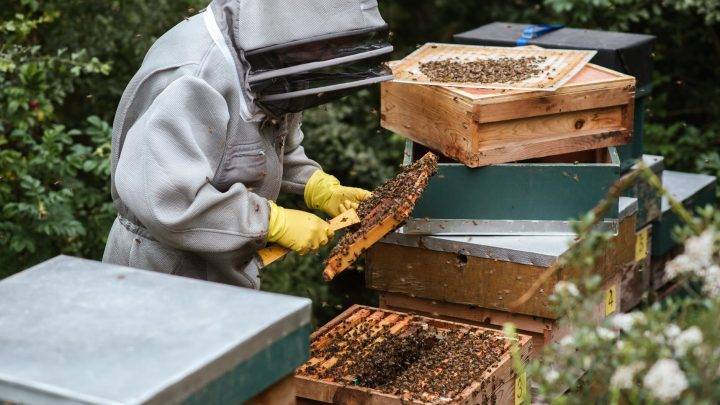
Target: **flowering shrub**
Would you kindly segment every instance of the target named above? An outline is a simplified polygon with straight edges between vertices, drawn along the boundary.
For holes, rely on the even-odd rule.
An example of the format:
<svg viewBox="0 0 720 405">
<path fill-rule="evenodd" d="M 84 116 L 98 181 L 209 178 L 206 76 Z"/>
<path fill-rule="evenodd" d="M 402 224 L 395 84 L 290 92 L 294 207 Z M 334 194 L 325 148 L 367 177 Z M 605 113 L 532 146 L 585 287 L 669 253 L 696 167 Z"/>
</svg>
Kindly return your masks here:
<svg viewBox="0 0 720 405">
<path fill-rule="evenodd" d="M 667 281 L 675 281 L 684 287 L 680 293 L 631 313 L 611 315 L 600 324 L 592 321 L 593 310 L 602 299 L 599 277 L 588 274 L 576 282 L 558 283 L 552 298 L 565 323 L 570 324 L 572 332 L 557 343 L 546 347 L 541 358 L 531 363 L 527 369 L 530 379 L 538 389 L 540 398 L 535 399 L 557 404 L 674 402 L 679 403 L 718 403 L 720 399 L 720 257 L 720 211 L 708 206 L 699 217 L 693 218 L 686 212 L 681 212 L 680 217 L 688 219 L 687 229 L 679 233 L 686 235 L 683 252 L 666 264 Z M 587 236 L 580 248 L 591 240 L 593 236 Z M 583 267 L 578 255 L 573 263 Z M 586 262 L 584 268 L 590 268 L 591 260 Z"/>
</svg>

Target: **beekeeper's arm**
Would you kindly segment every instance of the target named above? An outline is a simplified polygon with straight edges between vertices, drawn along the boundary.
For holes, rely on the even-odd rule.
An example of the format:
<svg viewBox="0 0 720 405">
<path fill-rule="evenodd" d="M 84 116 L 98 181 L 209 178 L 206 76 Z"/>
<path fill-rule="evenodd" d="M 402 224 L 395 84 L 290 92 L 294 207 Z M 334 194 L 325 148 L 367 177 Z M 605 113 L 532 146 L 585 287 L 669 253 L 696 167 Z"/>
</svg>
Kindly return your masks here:
<svg viewBox="0 0 720 405">
<path fill-rule="evenodd" d="M 222 154 L 229 118 L 228 107 L 223 97 L 204 81 L 190 75 L 175 80 L 156 99 L 152 105 L 128 132 L 116 173 L 117 190 L 122 200 L 159 241 L 177 249 L 200 252 L 229 252 L 237 250 L 255 250 L 269 241 L 303 252 L 326 242 L 331 233 L 326 222 L 311 214 L 292 210 L 284 210 L 249 190 L 241 183 L 233 184 L 227 192 L 220 192 L 210 183 Z"/>
<path fill-rule="evenodd" d="M 301 114 L 296 114 L 290 122 L 290 132 L 287 139 L 284 159 L 283 192 L 289 192 L 303 195 L 307 206 L 315 209 L 319 209 L 334 217 L 352 208 L 357 208 L 360 202 L 372 195 L 369 191 L 358 188 L 342 186 L 337 178 L 323 172 L 319 165 L 307 157 L 301 144 L 304 136 L 300 126 Z"/>
</svg>

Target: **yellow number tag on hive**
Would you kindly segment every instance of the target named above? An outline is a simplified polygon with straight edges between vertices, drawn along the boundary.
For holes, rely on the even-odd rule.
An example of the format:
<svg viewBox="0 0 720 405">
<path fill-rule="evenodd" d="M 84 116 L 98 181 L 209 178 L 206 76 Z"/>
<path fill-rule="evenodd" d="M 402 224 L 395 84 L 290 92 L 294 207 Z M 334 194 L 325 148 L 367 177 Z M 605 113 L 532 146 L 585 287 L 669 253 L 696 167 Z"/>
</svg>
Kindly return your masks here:
<svg viewBox="0 0 720 405">
<path fill-rule="evenodd" d="M 648 232 L 649 234 L 647 227 L 638 233 L 636 238 L 635 253 L 635 261 L 638 262 L 643 260 L 647 257 L 648 253 L 648 243 L 649 237 Z"/>
<path fill-rule="evenodd" d="M 612 286 L 607 290 L 605 292 L 605 314 L 606 316 L 616 312 L 617 308 L 617 290 L 616 286 Z"/>
<path fill-rule="evenodd" d="M 514 400 L 515 405 L 520 405 L 524 403 L 528 394 L 527 393 L 526 384 L 527 386 L 527 380 L 525 372 L 523 372 L 515 378 L 515 384 L 515 402 Z"/>
</svg>

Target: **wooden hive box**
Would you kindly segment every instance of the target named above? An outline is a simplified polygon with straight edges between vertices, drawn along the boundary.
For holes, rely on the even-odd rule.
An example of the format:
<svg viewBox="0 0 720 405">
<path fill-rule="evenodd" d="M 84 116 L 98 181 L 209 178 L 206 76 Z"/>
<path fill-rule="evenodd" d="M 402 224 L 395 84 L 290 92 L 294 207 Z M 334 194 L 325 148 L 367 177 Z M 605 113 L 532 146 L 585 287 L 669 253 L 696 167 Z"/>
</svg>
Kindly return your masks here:
<svg viewBox="0 0 720 405">
<path fill-rule="evenodd" d="M 647 297 L 650 290 L 650 257 L 651 259 L 650 250 L 652 238 L 652 225 L 647 225 L 635 233 L 635 248 L 634 260 L 622 265 L 621 276 L 622 293 L 620 299 L 620 312 L 628 312 L 636 307 Z"/>
<path fill-rule="evenodd" d="M 577 218 L 590 210 L 607 195 L 610 188 L 620 177 L 620 162 L 614 147 L 605 148 L 519 162 L 499 164 L 480 168 L 472 168 L 442 158 L 438 166 L 438 173 L 430 181 L 406 225 L 406 232 L 418 234 L 471 235 L 524 235 L 573 234 L 570 219 Z M 409 141 L 406 146 L 405 164 L 409 164 L 423 154 L 427 148 Z M 612 206 L 601 226 L 613 231 L 617 231 L 618 215 L 617 205 Z"/>
<path fill-rule="evenodd" d="M 527 315 L 477 306 L 453 303 L 408 296 L 409 295 L 387 292 L 380 292 L 379 297 L 380 308 L 402 311 L 415 314 L 457 322 L 461 322 L 500 330 L 507 323 L 513 323 L 521 334 L 532 336 L 532 358 L 538 357 L 546 345 L 558 342 L 564 337 L 572 333 L 572 328 L 562 322 L 562 318 L 558 319 L 553 319 Z M 619 302 L 617 298 L 622 294 L 622 286 L 618 275 L 603 285 L 603 300 L 593 308 L 593 321 L 599 325 L 607 316 L 619 312 Z"/>
<path fill-rule="evenodd" d="M 456 88 L 393 82 L 381 83 L 381 126 L 439 152 L 470 167 L 476 167 L 625 144 L 631 141 L 633 128 L 635 78 L 589 63 L 574 77 L 555 92 Z"/>
<path fill-rule="evenodd" d="M 662 197 L 661 213 L 660 218 L 653 223 L 653 234 L 651 248 L 651 281 L 653 290 L 657 291 L 666 287 L 667 282 L 664 269 L 666 262 L 674 257 L 679 251 L 681 247 L 673 237 L 673 228 L 682 225 L 682 221 L 671 208 L 667 198 Z M 710 204 L 717 204 L 716 189 L 716 180 L 714 176 L 665 170 L 662 179 L 664 188 L 687 209 L 694 213 L 697 208 Z"/>
<path fill-rule="evenodd" d="M 518 404 L 527 396 L 526 379 L 524 375 L 519 376 L 513 368 L 510 348 L 511 340 L 497 330 L 413 315 L 402 312 L 355 305 L 316 331 L 311 337 L 311 359 L 296 370 L 296 389 L 299 399 L 326 403 L 381 404 L 412 404 L 435 403 L 470 404 Z M 464 380 L 465 387 L 447 387 L 450 392 L 455 392 L 455 397 L 442 399 L 435 394 L 429 395 L 404 396 L 362 386 L 361 376 L 344 374 L 346 365 L 358 362 L 365 358 L 378 359 L 370 362 L 377 371 L 403 363 L 397 370 L 401 373 L 410 368 L 415 360 L 383 364 L 381 356 L 386 358 L 383 344 L 400 338 L 418 325 L 425 328 L 436 328 L 431 332 L 440 334 L 452 331 L 467 334 L 489 336 L 501 344 L 501 352 L 493 362 L 484 369 L 479 380 Z M 519 334 L 517 340 L 521 361 L 525 363 L 529 360 L 532 349 L 532 342 L 530 336 Z M 429 378 L 436 379 L 442 374 L 443 368 L 427 369 Z M 333 374 L 333 368 L 340 369 L 338 377 Z M 456 350 L 447 350 L 448 356 Z M 322 373 L 334 375 L 329 378 Z M 426 347 L 422 350 L 433 350 Z M 482 349 L 478 347 L 478 355 Z"/>
<path fill-rule="evenodd" d="M 383 292 L 404 294 L 408 296 L 475 306 L 500 311 L 510 311 L 509 304 L 527 291 L 537 278 L 569 251 L 575 236 L 419 236 L 394 232 L 367 252 L 366 284 L 368 288 Z M 634 199 L 623 198 L 629 202 L 623 208 L 623 218 L 620 224 L 620 230 L 607 254 L 599 257 L 595 270 L 606 284 L 617 277 L 623 267 L 635 261 L 635 225 L 637 205 Z M 513 313 L 556 320 L 558 315 L 553 311 L 549 298 L 558 282 L 579 278 L 579 270 L 571 268 L 561 268 L 543 284 L 540 290 L 524 304 L 512 309 Z"/>
<path fill-rule="evenodd" d="M 652 60 L 652 55 L 655 37 L 650 35 L 570 28 L 565 27 L 552 32 L 527 40 L 527 44 L 548 49 L 558 48 L 563 49 L 579 49 L 596 50 L 597 54 L 590 62 L 592 63 L 636 77 L 635 123 L 632 144 L 622 146 L 618 148 L 623 172 L 627 171 L 643 153 L 643 137 L 645 106 L 651 92 Z M 453 36 L 456 42 L 468 44 L 514 47 L 528 25 L 518 23 L 494 22 Z"/>
</svg>

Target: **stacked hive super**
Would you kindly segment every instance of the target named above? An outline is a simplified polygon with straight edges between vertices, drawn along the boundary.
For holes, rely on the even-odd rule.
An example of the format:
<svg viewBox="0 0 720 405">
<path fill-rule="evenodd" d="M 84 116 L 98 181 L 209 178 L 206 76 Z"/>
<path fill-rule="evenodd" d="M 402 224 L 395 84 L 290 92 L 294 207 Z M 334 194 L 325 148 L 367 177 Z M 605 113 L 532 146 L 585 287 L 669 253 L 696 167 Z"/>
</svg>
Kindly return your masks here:
<svg viewBox="0 0 720 405">
<path fill-rule="evenodd" d="M 392 66 L 397 80 L 382 84 L 381 125 L 407 138 L 404 166 L 419 165 L 430 150 L 439 156 L 436 175 L 430 179 L 405 225 L 377 243 L 365 234 L 367 287 L 380 292 L 380 309 L 354 306 L 312 335 L 311 359 L 297 370 L 298 396 L 324 403 L 519 403 L 527 394 L 524 375 L 516 375 L 508 366 L 508 348 L 516 343 L 524 362 L 571 332 L 553 310 L 548 298 L 560 282 L 578 278 L 583 273 L 562 263 L 577 238 L 569 221 L 593 209 L 607 194 L 613 184 L 641 161 L 659 176 L 663 175 L 663 157 L 642 155 L 642 106 L 647 95 L 652 37 L 584 31 L 583 39 L 609 47 L 594 54 L 550 52 L 538 47 L 498 48 L 428 44 Z M 613 204 L 596 227 L 614 233 L 613 241 L 591 270 L 602 278 L 604 299 L 595 306 L 592 319 L 599 323 L 609 314 L 631 310 L 643 301 L 660 277 L 650 271 L 651 262 L 665 259 L 654 254 L 656 244 L 668 252 L 674 252 L 669 230 L 677 220 L 646 181 L 637 181 Z M 711 198 L 714 179 L 695 175 L 665 173 L 664 184 L 690 208 Z M 476 80 L 497 79 L 498 88 L 448 83 L 464 75 Z M 497 332 L 508 321 L 521 331 L 515 343 Z M 545 42 L 543 48 L 594 49 L 565 41 Z M 544 280 L 533 296 L 520 305 L 510 305 L 540 280 Z M 473 31 L 463 42 L 481 42 L 487 28 Z M 507 30 L 510 24 L 490 24 L 490 32 Z M 694 178 L 679 189 L 681 175 Z M 474 68 L 462 64 L 476 56 Z M 516 83 L 505 76 L 523 75 Z M 550 277 L 540 278 L 551 268 L 555 270 Z M 636 93 L 636 75 L 642 88 Z"/>
<path fill-rule="evenodd" d="M 576 239 L 569 221 L 596 207 L 623 173 L 618 147 L 632 142 L 635 94 L 635 78 L 591 63 L 577 65 L 554 90 L 509 88 L 501 89 L 449 87 L 398 81 L 382 84 L 382 126 L 409 138 L 404 159 L 407 165 L 429 149 L 442 155 L 437 175 L 432 179 L 405 226 L 368 251 L 367 287 L 379 291 L 381 306 L 497 328 L 508 322 L 514 322 L 522 332 L 532 336 L 534 353 L 567 334 L 548 300 L 558 282 L 579 278 L 580 270 L 560 267 L 524 304 L 510 307 L 551 267 L 557 267 Z M 645 291 L 650 276 L 629 271 L 645 258 L 636 257 L 637 199 L 627 197 L 614 204 L 597 227 L 615 233 L 612 248 L 598 262 L 593 271 L 601 277 L 606 298 L 594 311 L 598 323 L 607 315 L 636 305 Z M 509 52 L 518 52 L 517 48 L 462 47 L 467 53 L 477 49 L 505 49 Z M 415 52 L 444 52 L 447 45 L 437 45 Z M 558 76 L 562 68 L 555 66 L 539 75 Z M 523 48 L 543 52 L 538 47 Z"/>
<path fill-rule="evenodd" d="M 590 62 L 631 75 L 636 78 L 634 125 L 633 141 L 629 144 L 618 147 L 622 173 L 629 171 L 641 160 L 661 179 L 665 189 L 688 209 L 693 212 L 698 208 L 715 202 L 716 177 L 699 174 L 664 171 L 663 158 L 658 156 L 643 155 L 643 139 L 646 104 L 651 93 L 652 59 L 651 55 L 655 37 L 648 35 L 622 33 L 580 29 L 536 27 L 512 23 L 496 22 L 456 35 L 455 40 L 461 43 L 494 46 L 515 46 L 518 42 L 547 48 L 586 49 L 597 50 L 597 54 Z M 643 276 L 651 293 L 658 292 L 662 295 L 673 290 L 673 284 L 664 278 L 663 268 L 666 261 L 678 253 L 678 244 L 672 236 L 673 228 L 681 222 L 671 209 L 667 198 L 661 198 L 647 182 L 640 181 L 625 193 L 637 199 L 639 205 L 637 221 L 639 246 L 638 253 L 649 252 L 650 258 L 643 261 L 644 265 L 634 268 L 636 272 L 645 269 L 652 263 L 652 270 L 649 279 Z"/>
<path fill-rule="evenodd" d="M 581 68 L 553 91 L 539 90 L 461 88 L 423 82 L 401 72 L 399 80 L 382 84 L 382 126 L 408 138 L 404 163 L 412 162 L 429 149 L 441 155 L 438 174 L 432 179 L 405 226 L 368 251 L 367 286 L 379 292 L 381 307 L 407 311 L 495 328 L 513 321 L 523 333 L 533 336 L 534 352 L 567 334 L 548 302 L 557 282 L 578 278 L 578 270 L 563 267 L 541 285 L 536 294 L 519 306 L 510 306 L 548 269 L 558 264 L 576 239 L 568 219 L 577 218 L 595 207 L 607 194 L 612 184 L 641 161 L 659 176 L 663 174 L 663 157 L 643 155 L 641 140 L 645 97 L 649 94 L 653 36 L 613 33 L 569 29 L 556 32 L 535 43 L 543 48 L 596 50 L 593 60 Z M 653 220 L 660 233 L 659 241 L 667 240 L 669 219 L 663 217 L 660 197 L 646 181 L 638 180 L 622 196 L 597 227 L 614 233 L 613 244 L 592 270 L 602 278 L 606 300 L 596 308 L 597 321 L 614 312 L 627 311 L 640 304 L 652 289 L 651 250 L 658 242 L 652 237 Z M 515 46 L 499 39 L 519 38 L 525 26 L 496 23 L 456 36 L 460 42 L 484 45 Z M 415 51 L 416 58 L 437 52 L 429 59 L 442 60 L 446 45 L 434 44 Z M 393 65 L 394 70 L 405 67 L 402 62 Z M 709 179 L 705 179 L 704 187 L 711 187 Z M 591 45 L 604 43 L 602 50 Z M 473 52 L 466 44 L 462 51 Z M 542 49 L 532 45 L 524 49 Z"/>
</svg>

